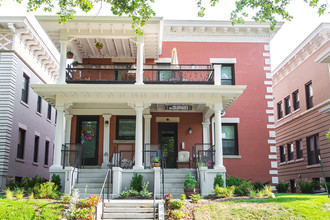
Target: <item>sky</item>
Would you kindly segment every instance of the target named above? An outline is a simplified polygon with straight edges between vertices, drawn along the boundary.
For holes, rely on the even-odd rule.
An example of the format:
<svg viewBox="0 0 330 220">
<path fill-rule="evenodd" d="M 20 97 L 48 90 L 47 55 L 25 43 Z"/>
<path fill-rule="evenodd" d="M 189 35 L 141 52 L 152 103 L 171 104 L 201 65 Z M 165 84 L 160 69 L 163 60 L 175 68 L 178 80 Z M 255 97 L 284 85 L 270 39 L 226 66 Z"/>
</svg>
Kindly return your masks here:
<svg viewBox="0 0 330 220">
<path fill-rule="evenodd" d="M 330 14 L 319 17 L 316 9 L 310 7 L 302 0 L 292 0 L 288 8 L 289 11 L 294 18 L 290 21 L 284 21 L 286 22 L 270 42 L 271 50 L 271 59 L 272 71 L 313 31 L 321 22 L 330 22 Z M 163 17 L 165 19 L 201 20 L 229 20 L 231 11 L 234 7 L 234 0 L 222 0 L 214 7 L 209 7 L 205 4 L 206 10 L 204 19 L 197 16 L 198 9 L 195 0 L 156 0 L 152 7 L 155 11 L 157 16 Z M 17 15 L 27 15 L 24 4 L 20 5 L 13 0 L 0 0 L 1 5 L 0 8 L 0 16 Z M 102 7 L 96 6 L 88 15 L 111 15 L 109 12 L 109 8 L 104 3 Z M 50 14 L 40 10 L 33 14 Z M 86 13 L 78 13 L 79 14 L 83 15 Z M 208 0 L 203 2 L 210 2 Z"/>
</svg>

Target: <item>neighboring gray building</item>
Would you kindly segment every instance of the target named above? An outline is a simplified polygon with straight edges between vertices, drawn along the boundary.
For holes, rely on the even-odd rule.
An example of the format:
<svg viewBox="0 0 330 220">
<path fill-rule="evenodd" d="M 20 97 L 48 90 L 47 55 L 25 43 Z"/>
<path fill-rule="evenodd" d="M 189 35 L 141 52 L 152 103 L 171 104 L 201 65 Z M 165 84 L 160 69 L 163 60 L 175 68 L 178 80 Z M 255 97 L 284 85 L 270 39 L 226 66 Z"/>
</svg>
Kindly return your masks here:
<svg viewBox="0 0 330 220">
<path fill-rule="evenodd" d="M 39 96 L 30 88 L 29 84 L 45 84 L 54 83 L 57 77 L 58 71 L 58 61 L 48 47 L 49 43 L 45 43 L 39 35 L 40 31 L 35 29 L 36 25 L 32 25 L 33 21 L 24 17 L 0 17 L 0 185 L 3 190 L 7 182 L 14 179 L 18 180 L 22 177 L 27 176 L 32 177 L 36 175 L 49 179 L 49 167 L 52 163 L 55 129 L 56 113 L 55 109 Z"/>
</svg>

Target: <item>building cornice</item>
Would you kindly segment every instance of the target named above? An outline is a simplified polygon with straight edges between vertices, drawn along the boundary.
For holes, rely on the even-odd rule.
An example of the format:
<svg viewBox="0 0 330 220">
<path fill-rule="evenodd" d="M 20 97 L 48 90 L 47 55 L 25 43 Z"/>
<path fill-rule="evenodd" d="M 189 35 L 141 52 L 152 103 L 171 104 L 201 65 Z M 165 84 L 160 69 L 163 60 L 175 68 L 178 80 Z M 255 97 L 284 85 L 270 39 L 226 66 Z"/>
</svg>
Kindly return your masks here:
<svg viewBox="0 0 330 220">
<path fill-rule="evenodd" d="M 275 86 L 304 62 L 314 54 L 327 43 L 329 42 L 330 38 L 330 23 L 322 23 L 287 57 L 282 63 L 278 65 L 273 72 L 273 86 Z"/>
</svg>

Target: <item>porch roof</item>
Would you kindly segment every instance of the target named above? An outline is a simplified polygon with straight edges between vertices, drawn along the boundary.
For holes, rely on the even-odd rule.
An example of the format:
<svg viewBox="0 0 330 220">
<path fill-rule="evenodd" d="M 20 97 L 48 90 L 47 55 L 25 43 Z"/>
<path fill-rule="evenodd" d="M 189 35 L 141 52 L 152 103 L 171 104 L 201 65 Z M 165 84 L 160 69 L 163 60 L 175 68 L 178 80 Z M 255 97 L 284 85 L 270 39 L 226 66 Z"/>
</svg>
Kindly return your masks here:
<svg viewBox="0 0 330 220">
<path fill-rule="evenodd" d="M 83 58 L 136 58 L 136 39 L 138 36 L 131 27 L 133 21 L 128 17 L 106 16 L 77 16 L 74 20 L 70 20 L 64 24 L 58 24 L 58 16 L 36 16 L 36 18 L 58 50 L 60 52 L 60 40 L 69 40 L 68 49 L 74 53 L 75 59 L 81 62 Z M 162 32 L 163 28 L 162 24 L 163 19 L 159 17 L 152 17 L 143 28 L 145 49 L 145 58 L 158 58 L 161 53 Z M 104 43 L 104 48 L 101 50 L 97 50 L 94 46 L 95 42 L 100 42 Z"/>
<path fill-rule="evenodd" d="M 216 104 L 222 103 L 223 111 L 224 111 L 242 94 L 246 87 L 245 85 L 238 85 L 234 86 L 230 85 L 148 85 L 126 85 L 128 84 L 112 85 L 105 84 L 99 85 L 88 85 L 88 87 L 84 84 L 49 84 L 47 85 L 35 84 L 30 86 L 34 91 L 49 103 L 54 106 L 58 104 L 61 105 L 79 103 L 123 103 L 133 105 L 137 103 L 149 106 L 152 104 L 179 103 L 205 104 L 211 108 Z"/>
</svg>

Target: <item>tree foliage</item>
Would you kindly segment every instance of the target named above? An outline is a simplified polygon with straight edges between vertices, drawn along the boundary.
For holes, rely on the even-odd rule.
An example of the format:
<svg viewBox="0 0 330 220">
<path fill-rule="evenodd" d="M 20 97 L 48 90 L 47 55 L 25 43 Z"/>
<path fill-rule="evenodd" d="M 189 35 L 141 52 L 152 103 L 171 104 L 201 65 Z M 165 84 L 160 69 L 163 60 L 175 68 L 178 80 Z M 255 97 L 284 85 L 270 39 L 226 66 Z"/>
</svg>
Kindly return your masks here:
<svg viewBox="0 0 330 220">
<path fill-rule="evenodd" d="M 54 8 L 59 8 L 58 14 L 60 23 L 64 23 L 69 20 L 74 19 L 76 12 L 78 9 L 87 13 L 98 3 L 102 5 L 105 4 L 110 4 L 111 8 L 110 9 L 113 14 L 119 16 L 126 15 L 132 18 L 132 27 L 136 32 L 138 34 L 142 34 L 142 28 L 151 17 L 156 15 L 150 4 L 154 2 L 154 0 L 60 0 L 56 1 L 46 0 L 28 0 L 27 7 L 28 11 L 34 11 L 41 8 L 47 12 L 51 12 Z M 231 20 L 233 25 L 235 24 L 244 23 L 244 19 L 250 16 L 257 22 L 270 22 L 270 29 L 273 31 L 277 23 L 278 17 L 285 20 L 290 20 L 293 18 L 288 11 L 287 7 L 291 0 L 235 0 L 236 7 L 231 13 Z M 329 13 L 329 5 L 328 0 L 302 0 L 310 6 L 318 9 L 318 14 L 321 15 L 325 13 Z M 197 0 L 198 14 L 199 18 L 205 16 L 205 8 L 203 5 L 203 0 Z M 221 3 L 217 0 L 209 0 L 207 4 L 213 7 Z M 253 13 L 249 15 L 247 11 L 252 9 Z M 24 0 L 16 0 L 19 4 Z"/>
</svg>

